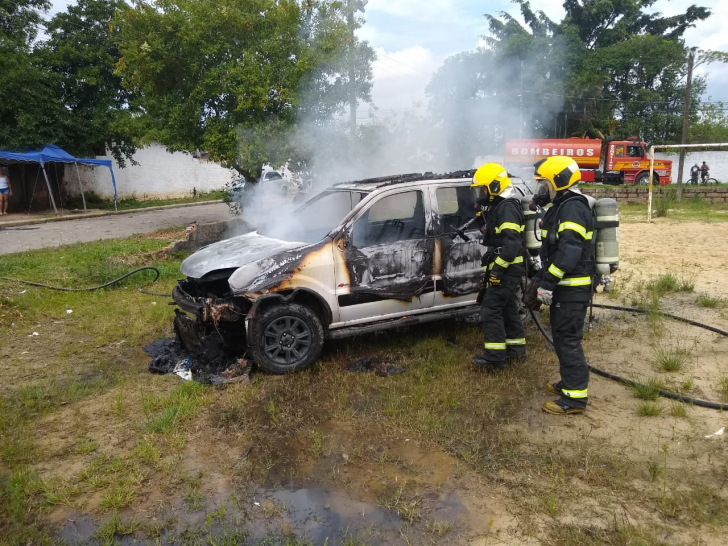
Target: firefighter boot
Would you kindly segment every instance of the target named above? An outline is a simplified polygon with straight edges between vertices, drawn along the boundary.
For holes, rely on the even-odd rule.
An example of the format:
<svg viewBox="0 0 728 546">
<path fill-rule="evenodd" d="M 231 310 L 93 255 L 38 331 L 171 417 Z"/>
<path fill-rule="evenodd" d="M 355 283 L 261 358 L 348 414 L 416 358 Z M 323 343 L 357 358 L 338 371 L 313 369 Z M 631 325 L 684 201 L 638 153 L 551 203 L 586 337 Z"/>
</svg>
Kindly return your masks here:
<svg viewBox="0 0 728 546">
<path fill-rule="evenodd" d="M 555 383 L 547 382 L 545 386 L 545 391 L 549 394 L 557 395 L 561 395 L 560 382 Z"/>
<path fill-rule="evenodd" d="M 491 361 L 487 360 L 485 355 L 478 357 L 473 358 L 473 364 L 479 369 L 485 371 L 496 372 L 505 369 L 506 365 L 506 361 Z"/>
<path fill-rule="evenodd" d="M 573 407 L 563 403 L 560 399 L 555 401 L 548 401 L 543 405 L 542 410 L 547 413 L 555 415 L 570 415 L 583 414 L 585 410 L 582 408 Z"/>
</svg>

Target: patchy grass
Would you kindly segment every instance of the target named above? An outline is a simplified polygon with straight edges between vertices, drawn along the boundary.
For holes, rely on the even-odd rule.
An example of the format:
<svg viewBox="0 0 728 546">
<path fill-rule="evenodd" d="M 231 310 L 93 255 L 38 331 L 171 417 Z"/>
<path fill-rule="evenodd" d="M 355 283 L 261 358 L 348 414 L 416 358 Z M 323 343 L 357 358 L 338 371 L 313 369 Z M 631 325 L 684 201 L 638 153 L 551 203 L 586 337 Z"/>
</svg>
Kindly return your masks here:
<svg viewBox="0 0 728 546">
<path fill-rule="evenodd" d="M 718 386 L 718 390 L 721 396 L 722 402 L 728 402 L 728 377 L 724 377 L 719 380 Z"/>
<path fill-rule="evenodd" d="M 630 386 L 630 389 L 637 398 L 653 401 L 659 399 L 659 391 L 665 387 L 657 379 L 651 379 L 644 383 L 636 383 Z"/>
<path fill-rule="evenodd" d="M 541 426 L 542 385 L 557 372 L 557 360 L 533 328 L 528 328 L 529 360 L 494 375 L 474 371 L 469 360 L 483 348 L 480 326 L 455 321 L 327 343 L 318 364 L 303 373 L 278 378 L 255 372 L 250 383 L 215 389 L 148 374 L 140 345 L 171 333 L 172 310 L 161 299 L 138 295 L 134 288 L 142 280 L 134 279 L 114 288 L 91 294 L 59 295 L 0 283 L 0 347 L 10 346 L 0 376 L 4 388 L 0 400 L 0 543 L 50 544 L 46 518 L 80 510 L 102 521 L 94 539 L 103 545 L 124 539 L 152 543 L 160 537 L 187 544 L 254 544 L 230 512 L 220 506 L 198 527 L 181 529 L 189 511 L 201 511 L 211 503 L 210 491 L 234 490 L 239 513 L 255 510 L 252 498 L 262 489 L 325 487 L 377 505 L 401 517 L 399 542 L 414 544 L 446 543 L 460 539 L 460 525 L 438 520 L 432 508 L 454 486 L 470 493 L 508 491 L 497 500 L 526 533 L 552 544 L 652 544 L 679 525 L 722 525 L 720 491 L 703 488 L 701 473 L 683 472 L 679 464 L 647 466 L 645 460 L 585 432 L 575 441 L 565 439 L 581 421 L 553 427 L 548 435 L 529 434 Z M 79 248 L 11 256 L 0 264 L 0 271 L 77 286 L 105 280 L 133 261 L 152 256 L 178 233 L 170 233 Z M 404 374 L 385 377 L 347 372 L 347 362 L 367 355 L 408 367 Z M 266 525 L 275 525 L 293 514 L 281 502 L 259 500 Z M 159 256 L 163 291 L 169 290 L 178 276 L 179 260 Z M 160 498 L 173 503 L 180 522 L 150 521 Z M 621 506 L 644 506 L 651 519 L 629 517 L 647 527 L 626 524 Z M 329 542 L 357 546 L 371 542 L 345 528 Z M 262 542 L 268 545 L 307 545 L 313 542 L 283 533 Z M 604 504 L 604 512 L 579 520 L 587 497 Z M 656 408 L 658 382 L 653 379 L 638 396 Z M 628 338 L 648 336 L 649 322 L 634 319 Z M 488 536 L 497 525 L 487 512 L 478 532 Z M 720 443 L 713 442 L 711 457 L 721 461 Z M 597 330 L 586 342 L 593 348 L 600 342 Z M 679 418 L 677 404 L 663 410 Z M 697 496 L 704 491 L 715 510 Z M 675 286 L 663 278 L 660 290 Z M 27 331 L 42 333 L 38 338 L 27 338 Z M 603 335 L 608 325 L 596 323 Z M 382 529 L 369 530 L 376 538 Z"/>
<path fill-rule="evenodd" d="M 657 197 L 653 203 L 653 217 L 660 217 L 657 212 L 664 214 L 672 221 L 698 221 L 707 223 L 728 221 L 728 204 L 708 203 L 701 199 L 684 198 L 681 203 L 677 203 L 674 199 Z M 647 216 L 647 203 L 624 203 L 619 205 L 620 211 L 620 220 L 629 223 L 635 223 L 646 222 Z"/>
<path fill-rule="evenodd" d="M 645 417 L 653 417 L 658 416 L 663 414 L 663 408 L 659 404 L 652 402 L 644 402 L 639 404 L 638 409 L 638 415 Z"/>
<path fill-rule="evenodd" d="M 228 194 L 223 190 L 208 192 L 201 193 L 197 192 L 189 197 L 177 198 L 155 199 L 140 199 L 134 196 L 117 200 L 117 209 L 120 211 L 126 211 L 161 206 L 207 202 L 214 201 L 221 201 L 225 199 Z M 87 208 L 93 209 L 110 210 L 114 210 L 114 201 L 103 199 L 92 193 L 86 196 L 86 200 Z M 66 208 L 71 209 L 75 208 L 82 209 L 84 204 L 79 196 L 67 203 Z"/>
<path fill-rule="evenodd" d="M 687 418 L 687 408 L 685 404 L 678 402 L 673 402 L 670 407 L 670 414 L 674 417 L 680 418 L 682 419 Z"/>
<path fill-rule="evenodd" d="M 149 397 L 144 400 L 143 409 L 148 418 L 144 426 L 149 432 L 158 433 L 168 433 L 175 430 L 185 421 L 195 416 L 198 412 L 210 400 L 206 393 L 209 389 L 198 383 L 190 381 L 178 384 L 176 388 L 169 394 L 161 397 Z"/>
<path fill-rule="evenodd" d="M 690 354 L 688 350 L 682 347 L 672 348 L 668 348 L 660 345 L 655 352 L 655 361 L 660 370 L 667 372 L 679 372 L 683 370 L 687 363 Z"/>
<path fill-rule="evenodd" d="M 694 283 L 691 279 L 685 278 L 680 278 L 671 273 L 666 273 L 658 276 L 647 283 L 646 288 L 648 291 L 660 296 L 670 293 L 677 292 L 690 292 L 694 291 Z"/>
<path fill-rule="evenodd" d="M 714 309 L 721 307 L 725 304 L 722 298 L 713 297 L 707 294 L 700 294 L 696 300 L 696 304 L 700 307 Z"/>
</svg>

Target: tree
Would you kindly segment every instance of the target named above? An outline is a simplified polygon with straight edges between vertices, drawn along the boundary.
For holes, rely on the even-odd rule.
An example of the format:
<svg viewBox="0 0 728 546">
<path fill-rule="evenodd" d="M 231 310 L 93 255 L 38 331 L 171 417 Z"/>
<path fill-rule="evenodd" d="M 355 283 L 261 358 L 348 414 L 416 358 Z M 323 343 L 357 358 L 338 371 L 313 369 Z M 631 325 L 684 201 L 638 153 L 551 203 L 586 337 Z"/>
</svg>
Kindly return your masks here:
<svg viewBox="0 0 728 546">
<path fill-rule="evenodd" d="M 57 95 L 58 78 L 37 62 L 33 56 L 31 47 L 38 34 L 42 19 L 37 10 L 48 10 L 50 3 L 44 0 L 0 0 L 0 147 L 20 150 L 44 145 L 55 141 L 62 134 L 63 106 Z"/>
<path fill-rule="evenodd" d="M 58 95 L 64 106 L 63 129 L 60 141 L 68 151 L 77 155 L 92 155 L 103 152 L 106 147 L 123 167 L 125 157 L 131 157 L 135 150 L 134 141 L 134 121 L 129 110 L 131 95 L 121 84 L 121 78 L 113 72 L 121 54 L 112 39 L 113 26 L 111 22 L 115 15 L 129 6 L 122 0 L 78 0 L 78 4 L 69 6 L 67 12 L 58 14 L 47 24 L 48 39 L 36 49 L 35 56 L 48 70 L 57 75 Z"/>
<path fill-rule="evenodd" d="M 564 0 L 566 15 L 561 22 L 552 21 L 543 11 L 534 12 L 527 0 L 514 0 L 519 6 L 523 23 L 509 14 L 487 15 L 490 31 L 485 48 L 472 54 L 478 61 L 479 73 L 465 81 L 455 80 L 448 83 L 476 95 L 499 97 L 490 101 L 490 118 L 496 126 L 480 137 L 496 143 L 495 148 L 502 148 L 502 140 L 508 137 L 527 136 L 542 137 L 591 136 L 599 138 L 637 136 L 661 142 L 677 142 L 680 137 L 686 58 L 682 37 L 686 29 L 711 15 L 706 8 L 691 6 L 682 14 L 671 17 L 647 12 L 656 0 Z M 448 61 L 429 88 L 434 112 L 443 98 L 441 82 L 447 80 L 447 71 L 461 60 L 455 58 Z M 706 82 L 698 79 L 694 86 L 695 113 Z M 490 92 L 494 81 L 501 91 Z M 472 81 L 479 81 L 477 89 L 472 89 Z"/>
<path fill-rule="evenodd" d="M 140 119 L 144 141 L 159 141 L 171 149 L 184 151 L 207 150 L 214 158 L 233 165 L 250 178 L 254 178 L 264 163 L 281 164 L 295 154 L 289 137 L 299 122 L 311 120 L 320 122 L 339 112 L 348 98 L 347 75 L 342 59 L 350 40 L 341 2 L 277 0 L 153 0 L 119 14 L 117 39 L 122 55 L 116 67 L 125 87 L 136 95 L 131 104 L 142 112 Z M 358 72 L 358 97 L 368 101 L 371 82 L 371 49 L 365 44 L 359 44 L 362 66 Z"/>
</svg>

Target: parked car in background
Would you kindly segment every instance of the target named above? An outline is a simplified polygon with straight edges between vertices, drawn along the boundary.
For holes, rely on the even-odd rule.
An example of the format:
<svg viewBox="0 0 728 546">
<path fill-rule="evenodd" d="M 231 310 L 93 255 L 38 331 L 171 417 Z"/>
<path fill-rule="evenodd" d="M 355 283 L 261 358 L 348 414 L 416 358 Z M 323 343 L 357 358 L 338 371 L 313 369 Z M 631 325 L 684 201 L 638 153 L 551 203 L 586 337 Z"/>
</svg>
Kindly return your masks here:
<svg viewBox="0 0 728 546">
<path fill-rule="evenodd" d="M 470 186 L 473 170 L 443 175 L 405 175 L 335 185 L 307 201 L 292 214 L 276 215 L 271 223 L 253 232 L 203 248 L 182 262 L 181 271 L 186 278 L 173 290 L 173 299 L 184 312 L 176 313 L 175 330 L 185 349 L 214 358 L 246 352 L 264 370 L 281 374 L 303 369 L 315 362 L 326 338 L 337 339 L 408 325 L 472 315 L 477 309 L 476 299 L 483 281 L 481 236 L 476 223 L 464 230 L 465 237 L 453 235 L 476 215 L 475 196 Z M 514 177 L 513 185 L 522 196 L 532 194 L 523 181 Z"/>
</svg>

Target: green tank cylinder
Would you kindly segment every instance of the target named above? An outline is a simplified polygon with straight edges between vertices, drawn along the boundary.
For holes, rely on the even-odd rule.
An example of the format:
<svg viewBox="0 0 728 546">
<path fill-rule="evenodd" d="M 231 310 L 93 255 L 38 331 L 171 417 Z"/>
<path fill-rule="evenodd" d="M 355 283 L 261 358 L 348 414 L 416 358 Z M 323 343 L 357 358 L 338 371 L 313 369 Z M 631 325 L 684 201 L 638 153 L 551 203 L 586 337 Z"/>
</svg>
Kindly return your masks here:
<svg viewBox="0 0 728 546">
<path fill-rule="evenodd" d="M 525 219 L 525 246 L 530 251 L 538 251 L 541 247 L 541 240 L 536 235 L 536 225 L 538 218 L 538 214 L 530 209 L 530 205 L 532 200 L 532 196 L 523 196 L 521 199 L 522 208 Z"/>
<path fill-rule="evenodd" d="M 603 198 L 596 201 L 595 207 L 597 236 L 596 237 L 596 259 L 597 271 L 602 275 L 607 276 L 617 271 L 619 264 L 619 208 L 618 203 L 615 199 L 609 198 Z"/>
</svg>

